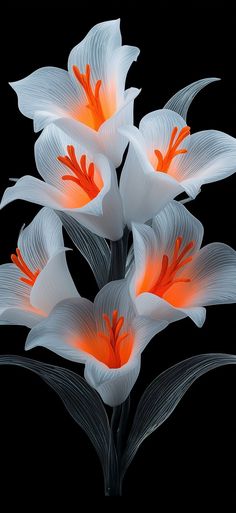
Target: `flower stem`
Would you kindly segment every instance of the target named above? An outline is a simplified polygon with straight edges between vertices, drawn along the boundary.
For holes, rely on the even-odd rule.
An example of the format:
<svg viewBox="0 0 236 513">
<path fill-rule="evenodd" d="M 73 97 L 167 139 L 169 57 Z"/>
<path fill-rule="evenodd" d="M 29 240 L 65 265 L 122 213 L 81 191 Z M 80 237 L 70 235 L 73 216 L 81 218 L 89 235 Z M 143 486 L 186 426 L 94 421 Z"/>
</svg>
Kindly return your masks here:
<svg viewBox="0 0 236 513">
<path fill-rule="evenodd" d="M 128 244 L 129 230 L 127 227 L 124 230 L 123 237 L 117 241 L 110 241 L 111 255 L 111 260 L 110 265 L 109 276 L 108 281 L 110 281 L 124 278 L 125 276 L 126 261 Z"/>
<path fill-rule="evenodd" d="M 130 405 L 130 398 L 128 398 L 123 404 L 113 408 L 110 429 L 111 427 L 110 435 L 109 452 L 108 454 L 107 471 L 105 478 L 105 496 L 122 496 L 122 484 L 123 478 L 121 474 L 121 463 L 122 453 L 124 442 L 124 437 L 127 425 L 128 418 Z"/>
</svg>

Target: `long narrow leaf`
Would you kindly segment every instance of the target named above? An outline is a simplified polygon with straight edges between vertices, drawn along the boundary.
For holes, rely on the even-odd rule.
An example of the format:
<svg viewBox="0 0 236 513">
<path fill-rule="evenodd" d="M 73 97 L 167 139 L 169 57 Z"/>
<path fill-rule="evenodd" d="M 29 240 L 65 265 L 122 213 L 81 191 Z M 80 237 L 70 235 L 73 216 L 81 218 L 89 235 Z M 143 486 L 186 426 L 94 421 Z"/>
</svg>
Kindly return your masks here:
<svg viewBox="0 0 236 513">
<path fill-rule="evenodd" d="M 216 81 L 221 80 L 217 78 L 205 78 L 190 84 L 176 93 L 165 105 L 164 108 L 172 110 L 176 112 L 181 115 L 186 120 L 188 110 L 191 103 L 195 96 L 205 87 L 209 84 Z"/>
<path fill-rule="evenodd" d="M 145 391 L 139 402 L 129 436 L 126 449 L 123 460 L 123 470 L 124 474 L 130 464 L 143 441 L 163 423 L 167 420 L 178 404 L 181 399 L 196 379 L 211 370 L 224 365 L 232 364 L 236 364 L 236 356 L 228 354 L 215 353 L 207 354 L 197 355 L 180 362 L 165 371 L 156 378 L 152 382 Z"/>
<path fill-rule="evenodd" d="M 92 443 L 100 459 L 103 468 L 104 474 L 107 472 L 107 458 L 110 436 L 110 430 L 108 418 L 102 402 L 99 396 L 89 385 L 84 378 L 67 369 L 19 356 L 11 355 L 0 356 L 0 365 L 16 365 L 32 371 L 41 377 L 46 383 L 50 385 L 59 396 L 64 404 L 67 410 L 79 426 L 85 431 Z"/>
<path fill-rule="evenodd" d="M 92 232 L 81 225 L 74 219 L 66 214 L 61 212 L 56 212 L 60 218 L 67 233 L 77 248 L 87 261 L 90 266 L 96 280 L 98 287 L 101 288 L 107 283 L 110 266 L 110 249 L 105 239 L 94 234 Z"/>
</svg>

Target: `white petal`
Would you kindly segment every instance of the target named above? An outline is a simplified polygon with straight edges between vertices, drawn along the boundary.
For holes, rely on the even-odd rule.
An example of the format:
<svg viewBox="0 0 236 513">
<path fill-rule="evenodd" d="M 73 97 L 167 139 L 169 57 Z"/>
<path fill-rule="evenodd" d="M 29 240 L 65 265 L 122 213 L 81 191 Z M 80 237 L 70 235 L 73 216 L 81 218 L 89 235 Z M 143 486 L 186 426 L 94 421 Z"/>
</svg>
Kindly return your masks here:
<svg viewBox="0 0 236 513">
<path fill-rule="evenodd" d="M 136 316 L 132 322 L 132 326 L 135 334 L 134 345 L 133 353 L 135 356 L 142 353 L 142 352 L 153 337 L 161 331 L 167 327 L 168 323 L 166 320 L 154 320 L 150 318 L 150 316 L 146 317 L 142 316 Z"/>
<path fill-rule="evenodd" d="M 74 65 L 78 67 L 81 73 L 84 73 L 86 69 L 86 65 L 89 64 L 91 69 L 91 73 L 92 85 L 95 86 L 95 84 L 98 80 L 102 80 L 102 86 L 105 87 L 110 83 L 111 77 L 111 71 L 113 59 L 113 56 L 115 49 L 121 46 L 120 24 L 118 19 L 97 24 L 90 30 L 86 36 L 77 46 L 73 48 L 69 56 L 68 63 L 68 71 L 74 83 L 78 89 L 82 89 L 74 76 L 72 69 Z"/>
<path fill-rule="evenodd" d="M 54 212 L 54 211 L 48 208 L 42 208 L 39 212 L 28 226 L 21 231 L 18 240 L 18 246 L 20 249 L 24 260 L 28 266 L 33 271 L 38 269 L 41 270 L 45 266 L 47 262 L 59 249 L 63 248 L 64 244 L 62 233 L 62 224 L 58 216 Z"/>
<path fill-rule="evenodd" d="M 186 139 L 186 145 L 187 153 L 179 156 L 178 163 L 178 168 L 174 176 L 177 180 L 181 180 L 182 185 L 188 194 L 193 198 L 197 195 L 202 184 L 208 183 L 220 180 L 229 176 L 236 171 L 236 139 L 222 132 L 212 130 L 208 130 L 194 134 Z"/>
<path fill-rule="evenodd" d="M 179 131 L 186 126 L 186 121 L 177 113 L 167 109 L 160 109 L 152 112 L 143 117 L 140 123 L 139 128 L 144 138 L 148 152 L 152 155 L 156 149 L 160 150 L 164 156 L 166 154 L 169 144 L 171 135 L 174 127 L 177 127 Z M 188 138 L 186 138 L 181 144 L 178 148 L 185 147 L 185 143 Z"/>
<path fill-rule="evenodd" d="M 112 407 L 117 406 L 126 400 L 138 377 L 140 370 L 140 355 L 132 358 L 125 365 L 120 368 L 115 369 L 109 368 L 101 363 L 100 362 L 91 360 L 86 363 L 85 368 L 85 378 L 91 386 L 95 388 L 102 398 L 105 403 Z"/>
<path fill-rule="evenodd" d="M 158 213 L 166 204 L 169 201 L 179 194 L 183 189 L 179 183 L 166 173 L 156 172 L 151 163 L 146 148 L 144 139 L 137 128 L 129 126 L 120 130 L 127 138 L 130 142 L 128 153 L 122 172 L 120 182 L 120 189 L 123 203 L 125 219 L 129 227 L 132 222 L 143 223 Z"/>
<path fill-rule="evenodd" d="M 98 134 L 100 142 L 100 145 L 103 151 L 107 156 L 114 164 L 117 168 L 121 163 L 123 154 L 127 145 L 127 140 L 125 136 L 121 133 L 119 131 L 120 128 L 127 125 L 133 124 L 133 118 L 134 100 L 140 92 L 137 88 L 130 88 L 125 92 L 125 96 L 123 104 L 117 111 L 115 114 L 102 124 L 99 130 Z"/>
<path fill-rule="evenodd" d="M 226 245 L 221 243 L 213 243 L 202 248 L 194 260 L 191 273 L 191 280 L 195 285 L 192 296 L 191 301 L 194 306 L 203 305 L 211 305 L 223 303 L 232 303 L 236 302 L 236 253 L 233 249 Z"/>
<path fill-rule="evenodd" d="M 105 329 L 105 324 L 102 318 L 102 316 L 104 313 L 111 317 L 114 310 L 118 310 L 119 317 L 124 315 L 124 329 L 130 329 L 130 324 L 135 315 L 135 312 L 132 300 L 129 294 L 128 287 L 126 280 L 117 280 L 110 282 L 101 289 L 95 298 L 94 303 L 94 309 L 98 330 Z"/>
<path fill-rule="evenodd" d="M 60 119 L 55 120 L 53 124 L 63 131 L 68 137 L 73 139 L 75 146 L 79 145 L 86 148 L 88 152 L 92 154 L 101 152 L 102 150 L 101 142 L 97 131 L 94 130 L 85 124 L 79 121 L 69 118 L 65 117 L 61 117 Z"/>
<path fill-rule="evenodd" d="M 65 299 L 69 298 L 78 297 L 79 295 L 69 272 L 67 265 L 65 253 L 64 249 L 60 249 L 58 253 L 53 255 L 40 273 L 35 283 L 31 289 L 30 301 L 33 306 L 40 309 L 45 313 L 49 314 L 56 304 Z"/>
<path fill-rule="evenodd" d="M 0 312 L 0 325 L 6 324 L 7 325 L 21 325 L 26 327 L 31 328 L 40 322 L 41 322 L 44 316 L 40 314 L 33 310 L 27 310 L 22 308 L 18 308 L 10 307 Z"/>
<path fill-rule="evenodd" d="M 201 222 L 188 211 L 181 203 L 172 200 L 153 220 L 153 228 L 155 233 L 156 241 L 160 253 L 172 256 L 176 240 L 179 236 L 184 237 L 181 246 L 183 249 L 189 242 L 194 241 L 194 247 L 189 251 L 188 256 L 194 253 L 200 249 L 202 242 L 204 230 Z"/>
<path fill-rule="evenodd" d="M 132 63 L 137 60 L 140 50 L 136 47 L 124 45 L 116 49 L 113 56 L 111 64 L 112 65 L 111 76 L 112 81 L 116 83 L 116 96 L 117 108 L 119 109 L 122 105 L 124 98 L 124 94 L 126 78 L 127 74 Z"/>
<path fill-rule="evenodd" d="M 135 305 L 139 314 L 140 315 L 145 316 L 157 321 L 166 321 L 167 323 L 171 323 L 184 318 L 188 316 L 193 320 L 198 327 L 202 326 L 205 320 L 205 309 L 201 307 L 179 308 L 174 307 L 168 302 L 162 298 L 153 294 L 147 293 L 143 293 L 135 298 Z"/>
<path fill-rule="evenodd" d="M 56 306 L 47 319 L 43 321 L 32 329 L 27 338 L 25 348 L 27 350 L 37 346 L 42 346 L 47 348 L 66 359 L 83 363 L 87 360 L 88 355 L 77 347 L 75 347 L 74 341 L 88 337 L 92 339 L 95 337 L 95 326 L 93 314 L 93 305 L 89 300 L 82 298 L 66 300 Z"/>
<path fill-rule="evenodd" d="M 19 108 L 24 115 L 34 120 L 35 132 L 43 129 L 46 125 L 59 117 L 71 116 L 76 118 L 76 113 L 78 109 L 78 98 L 76 90 L 71 81 L 69 73 L 59 68 L 51 67 L 46 67 L 37 70 L 24 79 L 14 82 L 10 84 L 16 92 L 18 96 Z"/>
<path fill-rule="evenodd" d="M 140 281 L 145 280 L 145 288 L 148 290 L 152 288 L 156 282 L 160 272 L 158 258 L 159 255 L 157 241 L 154 230 L 149 226 L 142 224 L 132 224 L 135 265 L 135 272 L 131 279 L 131 293 L 133 298 L 136 294 L 136 290 Z"/>
<path fill-rule="evenodd" d="M 6 306 L 13 307 L 22 307 L 22 302 L 29 302 L 29 293 L 30 287 L 19 279 L 22 275 L 20 271 L 17 266 L 12 263 L 0 265 L 0 310 L 4 309 Z"/>
<path fill-rule="evenodd" d="M 187 115 L 189 107 L 197 94 L 205 87 L 209 84 L 216 81 L 221 80 L 218 78 L 205 78 L 192 83 L 185 87 L 179 91 L 165 104 L 164 108 L 169 109 L 176 112 L 182 116 L 186 120 Z"/>
<path fill-rule="evenodd" d="M 64 195 L 58 190 L 54 187 L 38 179 L 28 175 L 26 175 L 18 180 L 15 185 L 7 188 L 4 193 L 1 201 L 0 208 L 2 208 L 13 201 L 20 199 L 24 200 L 54 209 L 60 210 L 66 199 Z"/>
<path fill-rule="evenodd" d="M 33 311 L 33 309 L 30 304 L 30 293 L 31 287 L 20 280 L 22 275 L 19 269 L 14 264 L 8 263 L 0 266 L 0 320 L 3 325 L 5 320 L 7 324 L 16 324 L 25 325 L 30 327 L 37 321 L 41 320 L 39 313 Z"/>
</svg>

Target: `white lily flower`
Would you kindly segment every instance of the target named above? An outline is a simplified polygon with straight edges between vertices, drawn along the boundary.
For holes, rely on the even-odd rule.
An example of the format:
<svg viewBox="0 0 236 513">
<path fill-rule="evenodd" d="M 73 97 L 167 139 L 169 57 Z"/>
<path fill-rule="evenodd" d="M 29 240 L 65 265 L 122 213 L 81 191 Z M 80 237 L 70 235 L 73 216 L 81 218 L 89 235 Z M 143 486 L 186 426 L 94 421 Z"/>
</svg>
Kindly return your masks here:
<svg viewBox="0 0 236 513">
<path fill-rule="evenodd" d="M 14 324 L 32 327 L 46 317 L 57 303 L 66 298 L 79 296 L 67 267 L 62 231 L 62 224 L 56 213 L 44 207 L 36 216 L 29 226 L 21 230 L 17 243 L 16 254 L 11 255 L 12 263 L 0 265 L 0 324 Z"/>
<path fill-rule="evenodd" d="M 6 189 L 1 202 L 0 208 L 17 199 L 21 199 L 64 212 L 77 220 L 88 229 L 100 236 L 113 240 L 121 239 L 123 232 L 123 218 L 122 207 L 115 169 L 105 156 L 100 154 L 91 154 L 86 148 L 78 144 L 52 123 L 42 132 L 35 145 L 35 157 L 38 170 L 44 181 L 28 175 L 21 178 L 12 186 Z"/>
<path fill-rule="evenodd" d="M 131 46 L 121 46 L 121 38 L 119 20 L 113 20 L 98 24 L 92 28 L 84 39 L 71 51 L 68 61 L 68 72 L 62 69 L 54 67 L 46 67 L 39 69 L 24 79 L 10 84 L 18 96 L 20 111 L 26 116 L 34 120 L 35 132 L 40 130 L 53 121 L 57 121 L 60 126 L 82 143 L 90 141 L 98 153 L 104 153 L 113 161 L 116 166 L 120 164 L 127 142 L 125 138 L 117 132 L 119 127 L 133 123 L 133 101 L 140 91 L 135 88 L 125 89 L 125 82 L 127 73 L 132 63 L 139 56 L 139 49 Z"/>
<path fill-rule="evenodd" d="M 153 319 L 164 319 L 170 322 L 189 316 L 199 327 L 203 325 L 206 313 L 204 306 L 225 303 L 236 303 L 236 252 L 227 245 L 220 243 L 212 243 L 200 249 L 203 236 L 203 226 L 185 207 L 176 201 L 172 201 L 153 220 L 152 227 L 140 224 L 133 224 L 133 229 L 135 264 L 134 271 L 130 279 L 130 292 L 139 315 L 149 316 Z"/>
<path fill-rule="evenodd" d="M 27 339 L 25 349 L 27 350 L 37 346 L 43 346 L 63 357 L 70 360 L 85 364 L 85 378 L 91 386 L 95 388 L 107 405 L 114 406 L 121 404 L 128 396 L 139 374 L 142 352 L 152 337 L 167 326 L 167 322 L 153 321 L 144 317 L 137 316 L 131 299 L 127 290 L 127 284 L 124 279 L 107 284 L 96 296 L 94 303 L 84 298 L 70 299 L 63 301 L 55 307 L 49 317 L 31 330 Z"/>
<path fill-rule="evenodd" d="M 133 126 L 121 128 L 122 132 L 130 142 L 127 158 L 121 176 L 120 189 L 124 205 L 125 218 L 129 226 L 133 222 L 143 223 L 155 215 L 171 200 L 181 193 L 185 192 L 193 199 L 199 193 L 201 185 L 223 179 L 236 171 L 236 139 L 222 132 L 213 130 L 207 130 L 190 135 L 190 128 L 186 125 L 186 121 L 176 112 L 167 109 L 163 109 L 148 114 L 140 122 L 139 130 Z"/>
</svg>

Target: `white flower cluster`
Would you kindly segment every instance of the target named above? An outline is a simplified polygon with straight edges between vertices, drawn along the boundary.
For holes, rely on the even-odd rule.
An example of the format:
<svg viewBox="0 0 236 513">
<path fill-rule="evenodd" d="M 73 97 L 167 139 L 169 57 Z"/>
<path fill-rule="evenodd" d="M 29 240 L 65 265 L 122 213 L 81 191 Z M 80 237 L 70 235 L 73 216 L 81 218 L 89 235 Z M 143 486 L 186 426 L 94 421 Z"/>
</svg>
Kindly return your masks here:
<svg viewBox="0 0 236 513">
<path fill-rule="evenodd" d="M 195 198 L 203 184 L 223 179 L 236 171 L 236 139 L 219 131 L 209 130 L 190 135 L 190 128 L 186 123 L 187 110 L 194 96 L 206 85 L 217 79 L 204 79 L 188 86 L 173 97 L 163 109 L 149 113 L 142 119 L 138 128 L 133 125 L 133 103 L 140 90 L 135 88 L 125 89 L 126 76 L 130 66 L 139 54 L 138 48 L 121 44 L 119 20 L 97 24 L 69 54 L 68 71 L 52 67 L 41 68 L 22 80 L 11 84 L 18 96 L 20 112 L 34 121 L 35 132 L 43 130 L 35 145 L 36 165 L 42 180 L 31 176 L 24 176 L 4 192 L 1 207 L 19 198 L 44 206 L 30 225 L 21 231 L 15 253 L 11 255 L 12 262 L 0 266 L 0 324 L 23 324 L 31 329 L 26 342 L 26 349 L 41 345 L 68 359 L 85 364 L 85 378 L 100 394 L 105 403 L 115 407 L 127 398 L 139 374 L 141 354 L 151 338 L 172 322 L 188 316 L 200 327 L 205 319 L 205 305 L 236 302 L 236 252 L 225 244 L 214 243 L 202 248 L 203 226 L 175 197 L 184 192 L 190 198 Z M 81 297 L 74 284 L 67 267 L 62 230 L 65 218 L 68 227 L 76 231 L 82 227 L 94 242 L 101 237 L 111 241 L 111 266 L 119 267 L 119 253 L 114 250 L 122 245 L 126 274 L 110 275 L 93 302 Z M 128 143 L 128 151 L 118 184 L 116 169 L 121 163 Z M 133 240 L 126 256 L 127 238 L 131 233 Z"/>
</svg>

